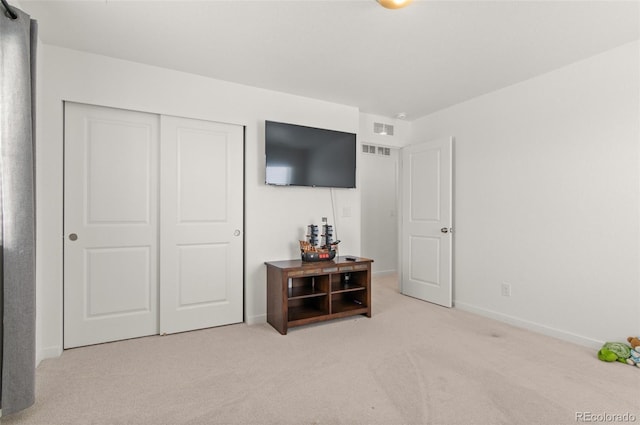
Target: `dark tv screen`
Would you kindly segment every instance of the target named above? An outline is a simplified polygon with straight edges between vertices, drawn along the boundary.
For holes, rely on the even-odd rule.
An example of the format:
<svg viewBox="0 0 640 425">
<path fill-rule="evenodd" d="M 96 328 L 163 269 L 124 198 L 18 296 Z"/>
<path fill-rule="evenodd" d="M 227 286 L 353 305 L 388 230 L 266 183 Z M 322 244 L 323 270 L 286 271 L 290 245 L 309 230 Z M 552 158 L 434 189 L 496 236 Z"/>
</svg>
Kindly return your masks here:
<svg viewBox="0 0 640 425">
<path fill-rule="evenodd" d="M 346 188 L 355 188 L 356 170 L 356 134 L 270 121 L 265 122 L 266 183 L 272 185 L 283 185 Z"/>
</svg>

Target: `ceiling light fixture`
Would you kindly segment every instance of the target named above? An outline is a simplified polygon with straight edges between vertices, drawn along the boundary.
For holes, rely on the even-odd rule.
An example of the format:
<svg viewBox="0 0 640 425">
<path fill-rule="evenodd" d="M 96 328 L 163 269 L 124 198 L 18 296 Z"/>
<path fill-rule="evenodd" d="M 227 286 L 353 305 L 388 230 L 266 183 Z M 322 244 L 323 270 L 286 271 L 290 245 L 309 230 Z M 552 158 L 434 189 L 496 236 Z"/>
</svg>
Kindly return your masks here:
<svg viewBox="0 0 640 425">
<path fill-rule="evenodd" d="M 404 7 L 410 4 L 412 0 L 376 0 L 380 5 L 386 8 L 391 9 L 399 9 Z"/>
</svg>

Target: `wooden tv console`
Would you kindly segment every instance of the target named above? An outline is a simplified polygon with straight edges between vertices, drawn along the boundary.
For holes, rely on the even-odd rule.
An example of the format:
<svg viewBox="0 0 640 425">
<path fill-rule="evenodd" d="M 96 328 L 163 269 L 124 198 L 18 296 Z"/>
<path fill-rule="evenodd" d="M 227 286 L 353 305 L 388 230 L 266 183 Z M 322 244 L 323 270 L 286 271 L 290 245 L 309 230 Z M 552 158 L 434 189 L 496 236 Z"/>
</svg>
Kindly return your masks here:
<svg viewBox="0 0 640 425">
<path fill-rule="evenodd" d="M 371 318 L 371 264 L 374 260 L 358 257 L 340 256 L 331 261 L 313 262 L 304 262 L 300 260 L 291 260 L 266 262 L 267 270 L 267 322 L 282 334 L 286 335 L 288 328 L 355 315 L 365 315 Z M 347 261 L 346 257 L 355 258 L 355 261 Z"/>
</svg>

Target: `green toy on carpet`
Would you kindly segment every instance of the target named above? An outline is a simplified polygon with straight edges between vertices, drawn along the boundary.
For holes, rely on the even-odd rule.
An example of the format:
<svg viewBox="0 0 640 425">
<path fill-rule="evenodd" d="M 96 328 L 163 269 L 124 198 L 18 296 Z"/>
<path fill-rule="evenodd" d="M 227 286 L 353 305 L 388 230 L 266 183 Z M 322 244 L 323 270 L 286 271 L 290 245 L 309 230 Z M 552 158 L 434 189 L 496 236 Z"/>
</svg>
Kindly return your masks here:
<svg viewBox="0 0 640 425">
<path fill-rule="evenodd" d="M 627 345 L 623 343 L 615 342 L 606 342 L 602 347 L 598 353 L 598 358 L 603 361 L 607 362 L 611 362 L 618 361 L 626 364 L 626 359 L 630 357 L 631 348 Z"/>
<path fill-rule="evenodd" d="M 606 342 L 599 351 L 597 355 L 600 361 L 613 362 L 617 361 L 623 363 L 640 367 L 640 351 L 638 351 L 638 347 L 633 347 L 624 343 L 616 342 Z"/>
</svg>

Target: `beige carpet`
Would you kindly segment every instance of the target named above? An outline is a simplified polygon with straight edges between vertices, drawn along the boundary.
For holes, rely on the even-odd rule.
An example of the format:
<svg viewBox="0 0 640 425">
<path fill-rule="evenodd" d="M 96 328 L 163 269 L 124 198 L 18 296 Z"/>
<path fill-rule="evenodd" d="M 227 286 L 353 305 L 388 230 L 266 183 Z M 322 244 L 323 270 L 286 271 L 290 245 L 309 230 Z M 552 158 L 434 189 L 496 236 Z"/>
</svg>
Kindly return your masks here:
<svg viewBox="0 0 640 425">
<path fill-rule="evenodd" d="M 597 361 L 595 351 L 453 309 L 448 309 L 399 295 L 394 277 L 373 279 L 373 317 L 368 319 L 362 316 L 293 329 L 284 337 L 268 325 L 235 325 L 162 337 L 150 337 L 64 351 L 60 358 L 43 361 L 37 370 L 37 403 L 25 412 L 1 419 L 3 424 L 346 424 L 580 424 L 579 415 L 598 419 L 598 415 L 633 415 L 640 424 L 640 368 Z"/>
</svg>

